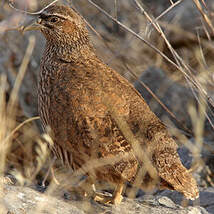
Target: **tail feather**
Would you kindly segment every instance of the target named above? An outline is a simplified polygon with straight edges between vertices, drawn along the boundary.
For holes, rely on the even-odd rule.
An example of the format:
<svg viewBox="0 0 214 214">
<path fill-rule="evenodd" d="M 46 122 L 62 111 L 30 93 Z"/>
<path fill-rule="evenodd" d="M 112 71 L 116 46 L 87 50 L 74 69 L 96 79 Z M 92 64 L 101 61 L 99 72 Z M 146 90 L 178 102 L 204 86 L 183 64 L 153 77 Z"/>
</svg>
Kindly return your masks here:
<svg viewBox="0 0 214 214">
<path fill-rule="evenodd" d="M 156 166 L 160 177 L 177 191 L 182 193 L 187 199 L 196 200 L 199 196 L 199 192 L 196 181 L 195 180 L 187 169 L 183 166 L 177 153 L 176 152 L 171 152 L 165 151 L 156 156 Z"/>
</svg>

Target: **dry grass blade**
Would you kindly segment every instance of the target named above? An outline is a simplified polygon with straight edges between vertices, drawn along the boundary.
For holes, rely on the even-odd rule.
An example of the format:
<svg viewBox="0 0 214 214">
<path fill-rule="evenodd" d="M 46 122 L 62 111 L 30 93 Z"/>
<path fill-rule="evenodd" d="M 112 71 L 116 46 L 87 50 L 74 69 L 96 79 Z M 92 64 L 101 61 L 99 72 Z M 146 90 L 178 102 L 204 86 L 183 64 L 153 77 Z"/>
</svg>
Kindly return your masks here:
<svg viewBox="0 0 214 214">
<path fill-rule="evenodd" d="M 17 130 L 23 125 L 20 125 L 11 132 L 11 131 L 15 125 L 16 121 L 15 120 L 16 111 L 16 107 L 15 105 L 17 101 L 18 92 L 22 81 L 24 76 L 34 48 L 35 44 L 35 38 L 36 37 L 32 36 L 29 39 L 29 44 L 27 48 L 26 52 L 21 65 L 15 82 L 14 87 L 11 93 L 10 99 L 7 105 L 7 109 L 3 108 L 5 112 L 4 118 L 3 116 L 2 118 L 3 120 L 1 124 L 5 127 L 1 130 L 4 137 L 4 139 L 1 139 L 1 145 L 3 145 L 4 149 L 5 150 L 1 152 L 1 157 L 4 158 L 4 159 L 5 160 L 0 162 L 3 163 L 7 160 L 5 158 L 10 149 L 10 145 L 11 141 L 10 140 L 16 130 Z M 4 106 L 5 105 L 3 100 L 2 102 Z M 1 170 L 4 170 L 4 167 L 2 167 Z"/>
<path fill-rule="evenodd" d="M 204 11 L 199 1 L 200 0 L 193 0 L 193 1 L 201 14 L 203 18 L 208 25 L 214 34 L 214 27 L 210 19 L 206 13 L 205 11 L 204 13 Z M 203 4 L 205 5 L 204 1 Z"/>
<path fill-rule="evenodd" d="M 165 15 L 171 10 L 175 7 L 179 5 L 183 0 L 180 0 L 174 3 L 172 2 L 171 6 L 169 7 L 165 10 L 157 17 L 156 17 L 154 21 L 157 21 Z"/>
<path fill-rule="evenodd" d="M 186 38 L 191 40 L 192 41 L 196 41 L 198 40 L 198 36 L 191 32 L 189 32 L 185 30 L 178 26 L 176 26 L 173 24 L 162 21 L 157 22 L 163 27 L 166 28 L 172 32 L 173 32 L 179 35 L 185 35 Z M 210 43 L 211 39 L 210 37 L 208 42 L 206 39 L 202 38 L 200 38 L 201 44 L 205 47 L 210 50 L 213 50 L 213 45 L 211 41 Z"/>
<path fill-rule="evenodd" d="M 4 143 L 8 142 L 19 129 L 26 124 L 35 120 L 39 120 L 41 118 L 38 116 L 34 117 L 33 117 L 26 120 L 19 124 L 16 128 L 12 130 L 8 136 L 3 140 L 3 144 Z"/>
<path fill-rule="evenodd" d="M 31 15 L 37 15 L 41 13 L 46 9 L 57 2 L 59 0 L 55 0 L 50 3 L 46 6 L 40 10 L 36 12 L 27 12 L 29 11 L 19 9 L 13 6 L 13 1 L 11 0 L 9 0 L 9 6 L 15 10 L 19 12 L 20 12 Z"/>
<path fill-rule="evenodd" d="M 11 147 L 11 141 L 15 133 L 19 130 L 26 124 L 36 119 L 38 119 L 38 117 L 36 117 L 28 119 L 20 124 L 16 127 L 16 119 L 17 107 L 18 93 L 28 65 L 35 45 L 35 36 L 31 36 L 29 39 L 29 43 L 24 57 L 20 66 L 14 86 L 10 95 L 10 98 L 7 104 L 6 101 L 6 96 L 5 98 L 7 81 L 5 76 L 3 74 L 1 77 L 0 98 L 1 96 L 0 105 L 0 109 L 1 109 L 0 113 L 1 121 L 0 142 L 0 159 L 1 157 L 0 165 L 0 169 L 1 173 L 5 172 L 6 168 L 6 165 L 7 157 L 10 151 Z"/>
<path fill-rule="evenodd" d="M 158 182 L 158 174 L 156 169 L 153 165 L 150 159 L 148 154 L 143 149 L 140 145 L 140 143 L 133 134 L 129 126 L 123 118 L 121 118 L 117 115 L 116 114 L 110 104 L 109 105 L 109 109 L 119 128 L 129 143 L 131 144 L 135 154 L 137 158 L 143 162 L 144 164 L 139 171 L 135 180 L 135 186 L 140 187 L 141 187 L 141 184 L 142 180 L 146 174 L 147 172 L 153 179 L 152 183 L 157 184 Z"/>
<path fill-rule="evenodd" d="M 165 59 L 178 69 L 179 69 L 179 66 L 177 65 L 163 53 L 163 52 L 156 48 L 156 47 L 146 40 L 141 36 L 137 33 L 135 32 L 131 29 L 119 21 L 117 20 L 104 10 L 92 1 L 90 0 L 86 0 L 95 7 L 104 14 L 119 25 L 123 28 L 128 32 L 130 33 L 150 47 L 159 54 Z"/>
<path fill-rule="evenodd" d="M 7 82 L 6 77 L 5 75 L 1 75 L 0 78 L 0 113 L 1 122 L 0 129 L 0 155 L 0 177 L 3 172 L 5 168 L 5 158 L 7 153 L 8 147 L 7 145 L 3 143 L 3 141 L 6 136 L 7 131 L 6 120 L 6 103 L 5 94 Z"/>
<path fill-rule="evenodd" d="M 192 73 L 192 70 L 184 61 L 173 48 L 168 40 L 165 35 L 158 23 L 154 21 L 144 9 L 141 5 L 138 0 L 134 0 L 137 5 L 146 17 L 152 24 L 157 31 L 158 32 L 159 32 L 161 36 L 164 40 L 166 42 L 167 46 L 171 52 L 179 68 L 178 70 L 181 71 L 190 87 L 198 103 L 200 103 L 200 101 L 197 96 L 193 89 L 193 87 L 198 90 L 203 97 L 204 101 L 205 100 L 209 98 L 207 92 L 200 83 L 195 77 Z M 210 124 L 214 130 L 214 125 L 211 119 L 210 119 L 208 115 L 207 116 L 208 121 L 209 119 Z"/>
<path fill-rule="evenodd" d="M 202 168 L 205 164 L 201 157 L 201 152 L 203 148 L 203 147 L 207 146 L 204 143 L 203 137 L 204 131 L 204 123 L 207 115 L 203 112 L 206 112 L 206 108 L 207 104 L 208 103 L 204 102 L 203 98 L 201 96 L 199 97 L 200 101 L 198 112 L 195 107 L 196 106 L 190 105 L 189 108 L 189 114 L 191 118 L 193 125 L 195 137 L 195 142 L 197 142 L 196 145 L 192 145 L 192 143 L 185 143 L 187 147 L 191 150 L 193 157 L 194 157 L 192 165 L 190 170 L 192 171 L 196 171 L 201 165 Z M 208 148 L 205 148 L 209 151 L 211 152 L 213 151 Z"/>
<path fill-rule="evenodd" d="M 190 71 L 189 74 L 186 73 L 183 68 L 182 65 L 183 63 L 185 65 L 183 61 L 176 52 L 173 48 L 168 40 L 165 35 L 158 23 L 154 21 L 144 9 L 141 5 L 138 0 L 134 0 L 137 5 L 143 14 L 145 14 L 145 15 L 148 20 L 153 26 L 160 34 L 160 35 L 164 40 L 166 42 L 167 46 L 171 52 L 176 62 L 179 69 L 184 75 L 187 79 L 188 80 L 194 84 L 192 85 L 198 86 L 198 84 L 195 79 L 191 73 Z M 186 70 L 189 71 L 189 69 Z M 187 67 L 186 65 L 185 67 Z"/>
<path fill-rule="evenodd" d="M 114 15 L 115 19 L 117 19 L 117 15 L 118 5 L 118 1 L 116 0 L 114 0 Z"/>
<path fill-rule="evenodd" d="M 29 37 L 29 43 L 27 48 L 26 51 L 25 55 L 23 59 L 20 67 L 19 70 L 18 74 L 15 81 L 13 89 L 11 93 L 10 98 L 8 105 L 7 113 L 13 118 L 16 112 L 14 110 L 15 105 L 17 101 L 18 92 L 22 81 L 24 77 L 25 73 L 27 69 L 28 64 L 29 64 L 32 53 L 35 46 L 35 41 L 36 43 L 35 35 L 34 37 L 33 35 Z M 8 123 L 9 127 L 11 127 L 12 129 L 13 125 L 9 123 Z M 12 119 L 11 122 L 13 121 Z"/>
</svg>

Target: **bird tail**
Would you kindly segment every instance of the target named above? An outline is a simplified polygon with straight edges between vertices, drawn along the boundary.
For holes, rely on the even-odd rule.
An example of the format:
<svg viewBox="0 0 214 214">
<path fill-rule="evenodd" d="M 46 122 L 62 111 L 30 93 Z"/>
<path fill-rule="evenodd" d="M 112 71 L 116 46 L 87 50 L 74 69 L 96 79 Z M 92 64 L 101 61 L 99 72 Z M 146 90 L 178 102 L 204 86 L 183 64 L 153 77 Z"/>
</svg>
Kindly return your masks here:
<svg viewBox="0 0 214 214">
<path fill-rule="evenodd" d="M 161 152 L 156 158 L 157 168 L 159 176 L 175 190 L 182 193 L 187 199 L 196 200 L 199 196 L 199 192 L 196 181 L 195 180 L 192 176 L 190 172 L 183 166 L 177 153 L 167 152 Z"/>
</svg>

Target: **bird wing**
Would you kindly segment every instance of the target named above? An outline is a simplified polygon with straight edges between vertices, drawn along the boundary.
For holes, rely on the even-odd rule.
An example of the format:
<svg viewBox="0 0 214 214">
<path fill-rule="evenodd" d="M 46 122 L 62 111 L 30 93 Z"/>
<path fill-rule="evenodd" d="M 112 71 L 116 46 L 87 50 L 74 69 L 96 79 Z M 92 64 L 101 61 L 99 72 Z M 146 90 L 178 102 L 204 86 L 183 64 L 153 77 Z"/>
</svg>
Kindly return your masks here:
<svg viewBox="0 0 214 214">
<path fill-rule="evenodd" d="M 78 152 L 82 151 L 84 154 L 88 153 L 88 159 L 98 161 L 97 167 L 94 165 L 95 170 L 98 178 L 106 179 L 104 177 L 111 177 L 109 181 L 116 182 L 119 180 L 132 180 L 135 175 L 137 171 L 138 166 L 138 162 L 136 158 L 132 147 L 130 143 L 128 142 L 119 128 L 115 120 L 110 113 L 103 117 L 83 116 L 77 121 L 76 131 L 78 132 L 78 136 L 85 136 L 79 141 L 78 148 L 79 148 Z M 81 154 L 77 156 L 82 156 Z"/>
<path fill-rule="evenodd" d="M 50 97 L 52 105 L 49 111 L 49 123 L 54 134 L 55 144 L 60 145 L 63 149 L 71 152 L 73 161 L 76 169 L 91 161 L 98 160 L 99 167 L 95 167 L 97 172 L 95 173 L 101 178 L 110 177 L 114 183 L 116 179 L 123 180 L 131 180 L 136 174 L 138 163 L 131 145 L 126 139 L 117 124 L 111 111 L 115 110 L 116 115 L 126 120 L 129 116 L 129 105 L 123 96 L 118 94 L 109 88 L 108 92 L 105 86 L 104 89 L 93 89 L 99 84 L 81 87 L 80 80 L 78 86 L 74 87 L 74 82 L 72 85 L 69 81 L 73 78 L 69 76 L 65 76 L 69 79 L 67 86 L 65 83 L 66 78 L 61 78 L 64 84 L 58 81 L 54 84 L 53 92 Z M 84 81 L 83 84 L 87 84 Z"/>
</svg>

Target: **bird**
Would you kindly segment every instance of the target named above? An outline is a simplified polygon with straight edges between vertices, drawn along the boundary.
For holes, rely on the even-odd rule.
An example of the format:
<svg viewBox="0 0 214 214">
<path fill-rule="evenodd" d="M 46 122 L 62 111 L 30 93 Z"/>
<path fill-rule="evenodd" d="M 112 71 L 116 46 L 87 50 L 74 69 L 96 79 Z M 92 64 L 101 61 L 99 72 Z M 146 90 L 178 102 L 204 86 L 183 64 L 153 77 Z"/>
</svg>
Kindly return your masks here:
<svg viewBox="0 0 214 214">
<path fill-rule="evenodd" d="M 54 4 L 43 10 L 33 24 L 23 26 L 23 32 L 31 30 L 40 30 L 46 39 L 46 43 L 40 65 L 40 70 L 38 84 L 38 110 L 44 129 L 49 127 L 51 136 L 54 142 L 52 150 L 63 163 L 71 167 L 75 171 L 81 168 L 91 180 L 107 182 L 114 184 L 115 190 L 110 202 L 118 205 L 122 200 L 122 196 L 125 185 L 128 181 L 132 184 L 138 183 L 141 188 L 146 188 L 153 185 L 159 188 L 163 187 L 181 192 L 188 199 L 194 200 L 199 197 L 197 184 L 190 171 L 183 166 L 177 152 L 178 147 L 175 141 L 171 136 L 166 127 L 152 111 L 142 97 L 128 81 L 99 58 L 93 45 L 84 19 L 76 10 L 71 7 L 60 4 Z M 155 169 L 149 173 L 149 169 Z"/>
</svg>

